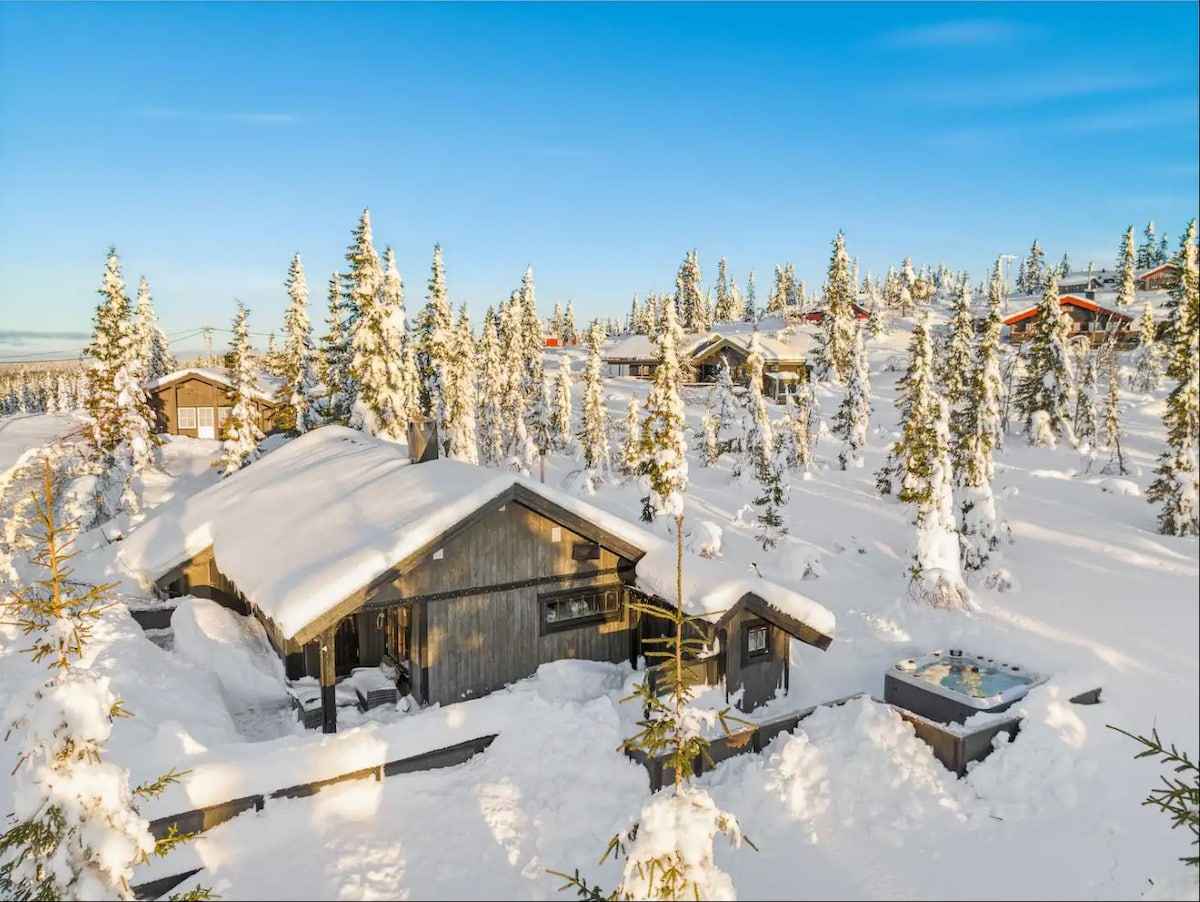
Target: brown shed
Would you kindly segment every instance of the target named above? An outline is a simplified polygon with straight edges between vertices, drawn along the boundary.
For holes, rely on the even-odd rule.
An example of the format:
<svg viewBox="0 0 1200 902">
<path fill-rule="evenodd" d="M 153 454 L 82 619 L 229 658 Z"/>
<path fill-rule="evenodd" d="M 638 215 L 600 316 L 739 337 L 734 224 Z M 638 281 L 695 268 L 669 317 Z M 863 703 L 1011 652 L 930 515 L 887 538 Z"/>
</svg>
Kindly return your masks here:
<svg viewBox="0 0 1200 902">
<path fill-rule="evenodd" d="M 155 414 L 159 433 L 210 439 L 223 439 L 223 426 L 234 404 L 232 379 L 225 369 L 190 368 L 171 373 L 146 383 L 151 407 Z M 268 378 L 260 376 L 253 394 L 253 402 L 259 417 L 259 428 L 266 434 L 274 431 L 276 404 L 273 397 L 274 386 Z"/>
</svg>

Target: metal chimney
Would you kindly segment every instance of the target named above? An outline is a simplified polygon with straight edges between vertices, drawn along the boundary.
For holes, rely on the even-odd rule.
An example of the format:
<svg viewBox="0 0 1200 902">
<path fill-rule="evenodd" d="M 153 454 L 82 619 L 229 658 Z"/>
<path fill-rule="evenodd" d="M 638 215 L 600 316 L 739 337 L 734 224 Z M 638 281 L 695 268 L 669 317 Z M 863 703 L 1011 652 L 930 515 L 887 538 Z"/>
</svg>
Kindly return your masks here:
<svg viewBox="0 0 1200 902">
<path fill-rule="evenodd" d="M 407 437 L 411 463 L 415 464 L 437 459 L 439 455 L 439 445 L 436 420 L 429 418 L 414 418 L 409 421 L 407 429 Z"/>
</svg>

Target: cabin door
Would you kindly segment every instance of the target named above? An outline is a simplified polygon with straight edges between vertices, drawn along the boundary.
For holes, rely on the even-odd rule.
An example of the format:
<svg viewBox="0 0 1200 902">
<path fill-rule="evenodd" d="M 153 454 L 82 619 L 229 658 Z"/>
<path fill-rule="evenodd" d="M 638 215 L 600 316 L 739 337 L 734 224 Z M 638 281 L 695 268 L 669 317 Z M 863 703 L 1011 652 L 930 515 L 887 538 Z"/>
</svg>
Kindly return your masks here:
<svg viewBox="0 0 1200 902">
<path fill-rule="evenodd" d="M 197 436 L 201 439 L 215 439 L 215 430 L 214 409 L 210 406 L 197 407 Z"/>
<path fill-rule="evenodd" d="M 340 622 L 335 633 L 334 644 L 336 668 L 338 674 L 348 673 L 354 668 L 359 666 L 360 660 L 358 617 L 352 614 Z"/>
</svg>

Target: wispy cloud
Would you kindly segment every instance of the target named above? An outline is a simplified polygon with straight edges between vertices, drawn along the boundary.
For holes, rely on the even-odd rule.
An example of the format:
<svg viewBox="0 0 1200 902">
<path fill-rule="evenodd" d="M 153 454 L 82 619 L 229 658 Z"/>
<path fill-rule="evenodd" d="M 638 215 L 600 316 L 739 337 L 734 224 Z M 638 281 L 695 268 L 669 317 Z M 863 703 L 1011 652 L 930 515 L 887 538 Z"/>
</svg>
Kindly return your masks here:
<svg viewBox="0 0 1200 902">
<path fill-rule="evenodd" d="M 299 124 L 305 121 L 303 117 L 289 113 L 265 112 L 225 112 L 215 113 L 184 109 L 168 108 L 143 108 L 132 112 L 137 118 L 215 123 L 270 126 L 283 126 Z"/>
<path fill-rule="evenodd" d="M 1176 82 L 1175 78 L 1169 75 L 1145 73 L 1059 72 L 1048 71 L 1004 77 L 920 85 L 897 86 L 888 93 L 919 104 L 941 104 L 949 106 L 1015 106 L 1090 96 L 1123 94 L 1159 87 Z"/>
<path fill-rule="evenodd" d="M 1009 44 L 1038 34 L 1041 30 L 1029 24 L 1003 20 L 967 19 L 901 29 L 880 35 L 874 42 L 880 46 L 900 48 L 919 48 L 942 47 L 951 48 Z"/>
<path fill-rule="evenodd" d="M 26 346 L 32 343 L 48 341 L 84 341 L 90 338 L 89 333 L 83 332 L 0 329 L 0 345 L 17 346 Z"/>
</svg>

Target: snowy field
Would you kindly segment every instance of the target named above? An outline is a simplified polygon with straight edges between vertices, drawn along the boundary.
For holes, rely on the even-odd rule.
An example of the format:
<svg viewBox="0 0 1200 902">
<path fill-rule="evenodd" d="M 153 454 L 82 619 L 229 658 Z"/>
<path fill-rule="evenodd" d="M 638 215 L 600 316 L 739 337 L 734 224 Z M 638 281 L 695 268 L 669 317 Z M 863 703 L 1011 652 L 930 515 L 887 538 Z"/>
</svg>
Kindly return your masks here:
<svg viewBox="0 0 1200 902">
<path fill-rule="evenodd" d="M 863 691 L 882 696 L 884 671 L 898 660 L 956 646 L 1054 676 L 1016 707 L 1027 717 L 1019 736 L 958 781 L 887 707 L 865 700 L 818 712 L 761 754 L 736 757 L 700 779 L 721 807 L 736 814 L 758 850 L 718 847 L 717 858 L 743 899 L 984 898 L 1129 899 L 1148 893 L 1196 899 L 1196 885 L 1177 859 L 1188 852 L 1187 836 L 1139 802 L 1158 780 L 1160 765 L 1132 759 L 1139 747 L 1104 726 L 1161 734 L 1195 755 L 1200 731 L 1200 570 L 1197 541 L 1157 535 L 1154 508 L 1143 499 L 1162 441 L 1162 394 L 1123 394 L 1129 477 L 1107 478 L 1074 451 L 1027 448 L 1016 435 L 997 456 L 995 487 L 1000 513 L 1012 534 L 988 569 L 1005 568 L 1013 586 L 1003 593 L 974 584 L 970 613 L 930 610 L 906 598 L 909 509 L 876 493 L 873 479 L 895 427 L 893 359 L 902 359 L 907 334 L 899 330 L 870 345 L 874 409 L 865 468 L 846 472 L 824 466 L 837 457 L 834 439 L 817 444 L 822 467 L 807 481 L 793 474 L 784 543 L 765 554 L 740 515 L 757 486 L 731 480 L 728 462 L 707 470 L 692 459 L 685 524 L 691 548 L 709 536 L 704 520 L 720 527 L 724 563 L 800 590 L 837 614 L 837 634 L 827 653 L 793 643 L 790 709 Z M 193 769 L 182 785 L 143 809 L 151 817 L 340 772 L 494 732 L 500 735 L 487 751 L 460 767 L 345 785 L 238 817 L 144 872 L 147 877 L 204 865 L 201 880 L 227 899 L 562 898 L 548 869 L 580 871 L 607 888 L 619 879 L 618 867 L 596 865 L 609 837 L 637 813 L 649 793 L 644 771 L 615 751 L 637 715 L 618 703 L 634 678 L 627 667 L 579 662 L 548 664 L 533 678 L 477 701 L 421 711 L 381 710 L 343 718 L 336 738 L 302 730 L 271 691 L 279 675 L 265 668 L 252 635 L 227 635 L 197 614 L 155 644 L 118 608 L 97 630 L 96 662 L 136 716 L 115 729 L 109 752 L 137 781 L 175 767 Z M 165 511 L 214 480 L 217 444 L 180 439 L 163 446 L 162 475 L 147 486 L 147 506 Z M 78 422 L 64 415 L 0 419 L 0 474 L 6 474 L 31 450 L 68 434 Z M 9 698 L 35 675 L 10 627 L 0 634 L 0 691 Z M 119 581 L 113 545 L 85 535 L 80 576 Z M 641 508 L 637 487 L 609 485 L 586 500 L 632 520 Z M 606 389 L 614 423 L 645 383 L 608 379 Z M 573 490 L 577 463 L 561 456 L 547 462 L 547 483 Z M 1102 685 L 1102 705 L 1070 706 L 1066 697 Z M 688 426 L 699 430 L 704 392 L 689 392 Z M 10 797 L 7 765 L 0 772 L 0 805 Z M 832 417 L 838 398 L 822 397 L 822 416 Z M 578 374 L 583 354 L 570 351 Z"/>
</svg>

